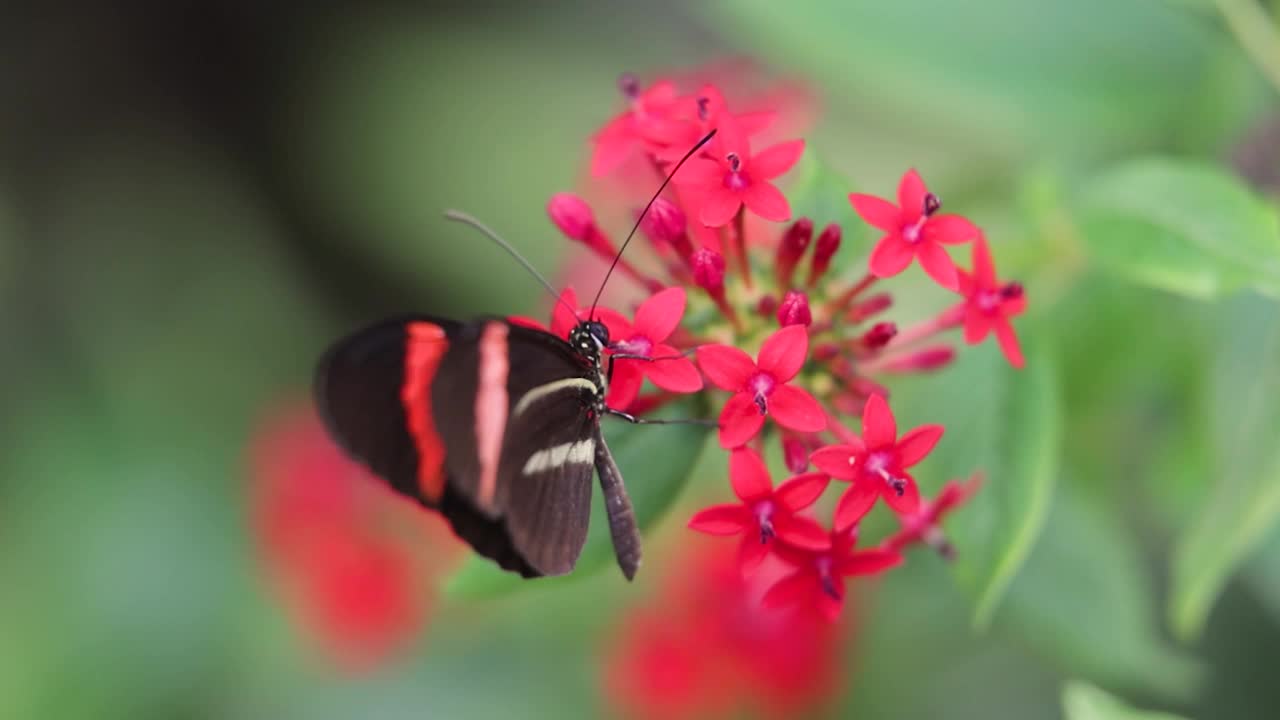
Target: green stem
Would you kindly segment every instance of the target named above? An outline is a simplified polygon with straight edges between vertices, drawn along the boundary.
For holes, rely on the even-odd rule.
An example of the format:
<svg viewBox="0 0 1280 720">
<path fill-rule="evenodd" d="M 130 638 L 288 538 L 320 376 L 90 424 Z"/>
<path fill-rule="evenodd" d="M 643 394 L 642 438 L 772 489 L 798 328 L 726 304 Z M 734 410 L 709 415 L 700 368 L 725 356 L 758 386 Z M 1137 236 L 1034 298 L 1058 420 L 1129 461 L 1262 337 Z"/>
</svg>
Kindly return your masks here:
<svg viewBox="0 0 1280 720">
<path fill-rule="evenodd" d="M 1216 0 L 1215 4 L 1240 45 L 1245 52 L 1276 89 L 1280 92 L 1280 33 L 1259 4 L 1253 0 Z"/>
</svg>

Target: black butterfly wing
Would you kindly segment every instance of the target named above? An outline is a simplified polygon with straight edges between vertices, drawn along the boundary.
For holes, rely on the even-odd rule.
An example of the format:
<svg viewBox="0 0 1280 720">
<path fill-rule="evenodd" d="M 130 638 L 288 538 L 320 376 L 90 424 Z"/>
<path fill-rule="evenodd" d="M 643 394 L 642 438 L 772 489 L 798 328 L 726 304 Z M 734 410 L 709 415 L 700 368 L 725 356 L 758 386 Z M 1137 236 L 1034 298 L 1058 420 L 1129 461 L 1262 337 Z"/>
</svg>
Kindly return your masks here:
<svg viewBox="0 0 1280 720">
<path fill-rule="evenodd" d="M 458 534 L 479 553 L 524 576 L 564 574 L 571 570 L 584 544 L 590 512 L 590 488 L 596 429 L 594 368 L 583 362 L 567 343 L 548 333 L 495 320 L 468 324 L 424 317 L 383 322 L 337 342 L 322 362 L 317 375 L 316 400 L 330 430 L 350 453 L 366 463 L 396 490 L 442 512 Z"/>
</svg>

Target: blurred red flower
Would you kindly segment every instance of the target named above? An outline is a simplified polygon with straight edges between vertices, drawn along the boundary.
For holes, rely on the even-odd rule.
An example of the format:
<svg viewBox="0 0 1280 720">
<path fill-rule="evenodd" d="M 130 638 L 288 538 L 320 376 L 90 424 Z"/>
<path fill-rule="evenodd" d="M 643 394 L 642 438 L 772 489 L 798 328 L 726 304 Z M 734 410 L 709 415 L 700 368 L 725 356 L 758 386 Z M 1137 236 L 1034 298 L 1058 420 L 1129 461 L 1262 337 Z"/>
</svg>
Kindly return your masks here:
<svg viewBox="0 0 1280 720">
<path fill-rule="evenodd" d="M 398 497 L 357 464 L 349 460 L 332 443 L 311 411 L 291 408 L 270 418 L 253 438 L 250 497 L 251 526 L 267 581 L 278 591 L 298 624 L 340 668 L 350 671 L 368 670 L 411 644 L 422 632 L 435 600 L 433 580 L 452 565 L 461 546 L 438 515 L 424 512 Z"/>
<path fill-rule="evenodd" d="M 807 609 L 769 610 L 761 602 L 766 589 L 788 571 L 783 563 L 771 557 L 752 578 L 744 578 L 738 570 L 734 549 L 714 542 L 696 541 L 691 547 L 682 540 L 679 567 L 675 567 L 652 602 L 626 612 L 615 636 L 609 638 L 604 680 L 606 696 L 613 709 L 624 717 L 681 719 L 755 716 L 785 718 L 816 711 L 832 699 L 837 689 L 842 629 Z"/>
<path fill-rule="evenodd" d="M 964 339 L 967 344 L 977 344 L 993 331 L 1004 354 L 1012 366 L 1020 368 L 1024 367 L 1024 359 L 1019 342 L 1010 320 L 1025 311 L 1027 302 L 1022 285 L 1015 282 L 1002 284 L 997 280 L 989 246 L 981 234 L 972 247 L 973 272 L 959 271 L 960 292 L 966 297 L 964 323 Z"/>
</svg>

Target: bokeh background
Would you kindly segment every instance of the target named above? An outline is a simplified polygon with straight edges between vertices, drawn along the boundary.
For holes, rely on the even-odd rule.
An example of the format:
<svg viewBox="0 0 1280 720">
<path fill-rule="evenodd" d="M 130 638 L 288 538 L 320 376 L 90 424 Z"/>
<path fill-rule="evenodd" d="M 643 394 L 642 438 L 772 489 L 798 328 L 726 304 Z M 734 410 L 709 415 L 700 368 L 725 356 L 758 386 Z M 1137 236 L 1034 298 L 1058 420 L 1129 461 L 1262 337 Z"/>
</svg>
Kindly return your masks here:
<svg viewBox="0 0 1280 720">
<path fill-rule="evenodd" d="M 918 167 L 949 203 L 986 226 L 1006 275 L 1022 277 L 1036 310 L 1019 324 L 1023 337 L 1051 347 L 1053 396 L 1027 401 L 1052 413 L 1034 428 L 1054 441 L 998 431 L 1005 404 L 924 384 L 898 387 L 917 421 L 981 427 L 993 435 L 988 487 L 1027 530 L 1015 539 L 1028 556 L 983 630 L 974 629 L 972 602 L 940 559 L 923 552 L 881 583 L 842 628 L 838 692 L 816 712 L 825 717 L 1060 718 L 1065 683 L 1091 683 L 1136 705 L 1202 718 L 1273 718 L 1280 696 L 1272 671 L 1280 657 L 1280 477 L 1275 442 L 1280 426 L 1280 308 L 1251 281 L 1220 277 L 1190 258 L 1177 272 L 1128 272 L 1076 204 L 1091 191 L 1124 194 L 1109 168 L 1150 154 L 1194 160 L 1235 174 L 1268 219 L 1280 169 L 1279 97 L 1211 2 L 1149 0 L 649 3 L 513 4 L 370 2 L 334 9 L 309 3 L 64 1 L 0 10 L 0 632 L 0 718 L 365 718 L 610 717 L 619 711 L 605 681 L 626 615 L 659 593 L 662 563 L 688 552 L 687 509 L 724 495 L 723 467 L 695 475 L 676 509 L 651 535 L 649 572 L 631 587 L 609 570 L 575 582 L 479 599 L 442 595 L 433 559 L 426 602 L 376 663 L 334 659 L 276 576 L 257 501 L 265 471 L 292 447 L 286 419 L 305 412 L 312 365 L 328 339 L 381 314 L 417 308 L 448 315 L 542 311 L 539 286 L 475 235 L 441 220 L 444 207 L 466 208 L 502 231 L 548 273 L 568 254 L 543 211 L 552 192 L 583 186 L 588 135 L 617 109 L 615 78 L 744 59 L 814 99 L 810 144 L 858 190 L 887 195 L 904 168 Z M 1261 12 L 1245 25 L 1265 38 L 1276 18 Z M 1242 260 L 1270 267 L 1280 256 L 1278 251 Z"/>
</svg>

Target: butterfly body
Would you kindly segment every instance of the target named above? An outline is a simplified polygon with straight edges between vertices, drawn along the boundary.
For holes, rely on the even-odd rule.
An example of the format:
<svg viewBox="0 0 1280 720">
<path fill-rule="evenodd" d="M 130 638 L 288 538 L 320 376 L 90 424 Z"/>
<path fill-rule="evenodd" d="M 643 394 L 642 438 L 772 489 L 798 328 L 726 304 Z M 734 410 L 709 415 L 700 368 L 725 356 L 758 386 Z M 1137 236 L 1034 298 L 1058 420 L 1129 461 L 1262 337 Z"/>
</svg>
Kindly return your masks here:
<svg viewBox="0 0 1280 720">
<path fill-rule="evenodd" d="M 585 542 L 589 519 L 592 473 L 599 473 L 619 565 L 629 579 L 640 565 L 639 537 L 629 499 L 600 429 L 600 419 L 610 412 L 605 402 L 609 379 L 602 355 L 609 342 L 606 326 L 591 320 L 579 322 L 566 340 L 545 331 L 490 317 L 468 323 L 426 316 L 387 320 L 356 332 L 336 343 L 322 359 L 316 377 L 316 402 L 329 431 L 349 453 L 363 462 L 398 492 L 442 513 L 463 540 L 505 569 L 529 577 L 566 574 L 572 569 Z"/>
</svg>

